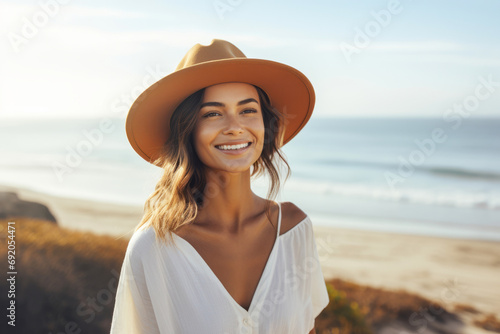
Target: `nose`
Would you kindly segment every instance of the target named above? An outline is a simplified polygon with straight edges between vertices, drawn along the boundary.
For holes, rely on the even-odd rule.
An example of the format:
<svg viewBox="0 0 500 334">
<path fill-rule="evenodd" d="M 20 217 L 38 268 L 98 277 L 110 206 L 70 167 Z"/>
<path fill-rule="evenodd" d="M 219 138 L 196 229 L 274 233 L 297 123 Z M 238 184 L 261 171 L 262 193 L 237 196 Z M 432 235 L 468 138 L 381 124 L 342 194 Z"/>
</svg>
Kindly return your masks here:
<svg viewBox="0 0 500 334">
<path fill-rule="evenodd" d="M 244 132 L 243 128 L 237 115 L 229 114 L 228 112 L 228 116 L 226 118 L 226 122 L 223 133 L 226 134 L 239 134 Z"/>
</svg>

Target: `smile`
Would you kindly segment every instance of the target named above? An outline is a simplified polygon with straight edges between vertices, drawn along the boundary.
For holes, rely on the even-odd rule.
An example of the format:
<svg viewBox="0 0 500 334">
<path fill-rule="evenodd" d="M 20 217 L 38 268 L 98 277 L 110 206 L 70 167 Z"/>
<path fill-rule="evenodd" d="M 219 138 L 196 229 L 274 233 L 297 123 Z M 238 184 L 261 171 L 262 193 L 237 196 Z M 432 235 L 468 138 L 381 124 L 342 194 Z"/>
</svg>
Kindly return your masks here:
<svg viewBox="0 0 500 334">
<path fill-rule="evenodd" d="M 243 152 L 247 150 L 250 145 L 251 147 L 251 142 L 248 142 L 248 143 L 236 145 L 227 145 L 215 146 L 217 149 L 225 153 L 232 154 L 238 154 Z"/>
</svg>

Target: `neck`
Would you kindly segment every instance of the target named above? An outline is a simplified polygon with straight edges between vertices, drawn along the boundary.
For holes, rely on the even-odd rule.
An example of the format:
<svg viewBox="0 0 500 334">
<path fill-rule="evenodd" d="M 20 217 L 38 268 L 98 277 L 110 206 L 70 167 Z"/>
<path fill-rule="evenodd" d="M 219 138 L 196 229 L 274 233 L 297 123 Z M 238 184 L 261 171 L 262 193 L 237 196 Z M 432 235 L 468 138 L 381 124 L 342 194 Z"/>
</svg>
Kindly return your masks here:
<svg viewBox="0 0 500 334">
<path fill-rule="evenodd" d="M 218 171 L 210 170 L 206 173 L 207 184 L 205 188 L 203 206 L 199 209 L 196 224 L 215 232 L 223 234 L 237 234 L 243 231 L 246 222 L 257 214 L 257 207 L 262 203 L 262 199 L 253 193 L 250 186 L 250 169 L 244 172 L 233 173 L 217 170 Z"/>
</svg>

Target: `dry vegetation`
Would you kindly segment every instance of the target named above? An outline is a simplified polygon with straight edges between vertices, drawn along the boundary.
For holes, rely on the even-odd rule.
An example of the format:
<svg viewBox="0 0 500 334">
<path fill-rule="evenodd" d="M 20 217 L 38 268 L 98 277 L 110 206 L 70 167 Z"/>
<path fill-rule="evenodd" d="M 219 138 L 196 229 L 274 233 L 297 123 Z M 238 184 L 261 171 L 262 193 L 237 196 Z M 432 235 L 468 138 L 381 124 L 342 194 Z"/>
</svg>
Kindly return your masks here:
<svg viewBox="0 0 500 334">
<path fill-rule="evenodd" d="M 475 325 L 484 329 L 490 331 L 497 333 L 500 333 L 500 320 L 496 318 L 494 314 L 490 314 L 485 316 L 481 319 L 475 320 L 474 323 Z"/>
<path fill-rule="evenodd" d="M 68 328 L 78 328 L 85 333 L 109 333 L 110 324 L 117 280 L 128 241 L 86 233 L 76 232 L 58 227 L 56 224 L 40 220 L 26 219 L 9 219 L 15 223 L 16 267 L 17 274 L 16 283 L 16 332 L 33 334 L 40 333 L 66 333 Z M 0 221 L 0 268 L 7 268 L 7 221 Z M 0 280 L 0 301 L 3 307 L 7 305 L 7 280 Z M 6 328 L 6 322 L 2 321 L 0 332 L 11 333 L 13 328 Z"/>
<path fill-rule="evenodd" d="M 480 313 L 479 312 L 477 309 L 470 305 L 459 303 L 458 303 L 454 305 L 454 311 L 457 312 L 466 312 L 474 314 Z"/>
<path fill-rule="evenodd" d="M 101 236 L 64 229 L 52 223 L 36 219 L 10 219 L 16 222 L 16 268 L 17 272 L 16 291 L 16 329 L 21 333 L 66 333 L 70 327 L 81 329 L 81 333 L 109 333 L 117 283 L 128 240 L 117 240 L 113 237 Z M 386 326 L 396 323 L 402 326 L 407 333 L 424 333 L 422 328 L 440 333 L 461 333 L 443 329 L 446 324 L 450 322 L 461 324 L 460 320 L 441 305 L 416 295 L 403 291 L 392 291 L 360 285 L 338 279 L 327 281 L 330 302 L 318 319 L 316 328 L 317 334 L 364 334 L 377 333 Z M 0 221 L 0 268 L 7 268 L 7 221 Z M 500 333 L 500 322 L 492 315 L 474 323 L 479 327 Z M 2 307 L 7 306 L 7 280 L 0 280 L 0 300 Z M 454 311 L 478 312 L 474 308 L 463 304 L 457 304 Z M 0 328 L 0 332 L 7 334 L 6 325 L 4 320 Z"/>
<path fill-rule="evenodd" d="M 455 333 L 457 326 L 463 325 L 459 318 L 454 314 L 448 311 L 443 305 L 403 290 L 394 291 L 361 285 L 339 279 L 327 280 L 327 286 L 330 297 L 330 303 L 320 316 L 318 323 L 318 334 L 329 333 L 356 334 L 375 333 L 392 324 L 396 325 L 407 333 L 421 333 L 425 330 L 434 331 L 438 333 Z M 453 330 L 447 331 L 443 325 L 454 322 Z M 347 329 L 345 323 L 345 314 L 349 314 L 350 324 Z M 347 304 L 352 310 L 347 311 Z"/>
</svg>

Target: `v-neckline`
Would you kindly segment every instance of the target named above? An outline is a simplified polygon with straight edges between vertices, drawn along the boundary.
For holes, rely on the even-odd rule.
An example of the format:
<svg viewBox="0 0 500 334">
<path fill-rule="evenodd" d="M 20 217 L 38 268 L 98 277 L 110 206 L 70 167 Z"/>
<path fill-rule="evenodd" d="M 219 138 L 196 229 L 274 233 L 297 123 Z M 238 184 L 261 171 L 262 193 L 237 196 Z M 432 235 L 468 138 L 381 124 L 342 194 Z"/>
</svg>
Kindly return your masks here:
<svg viewBox="0 0 500 334">
<path fill-rule="evenodd" d="M 248 310 L 241 306 L 227 290 L 220 280 L 213 271 L 203 258 L 194 247 L 188 241 L 174 233 L 171 233 L 184 244 L 192 251 L 202 264 L 204 268 L 212 277 L 216 282 L 216 283 L 230 301 L 237 307 L 246 314 L 251 314 L 251 313 L 256 302 L 255 300 L 262 285 L 266 275 L 268 275 L 269 268 L 269 264 L 272 260 L 275 252 L 278 246 L 281 221 L 281 202 L 277 202 L 279 209 L 278 223 L 277 234 L 271 251 L 266 262 L 264 269 L 260 277 L 256 288 L 253 294 Z"/>
</svg>

